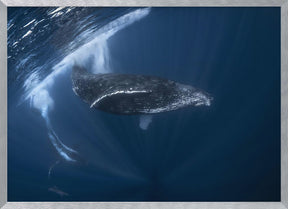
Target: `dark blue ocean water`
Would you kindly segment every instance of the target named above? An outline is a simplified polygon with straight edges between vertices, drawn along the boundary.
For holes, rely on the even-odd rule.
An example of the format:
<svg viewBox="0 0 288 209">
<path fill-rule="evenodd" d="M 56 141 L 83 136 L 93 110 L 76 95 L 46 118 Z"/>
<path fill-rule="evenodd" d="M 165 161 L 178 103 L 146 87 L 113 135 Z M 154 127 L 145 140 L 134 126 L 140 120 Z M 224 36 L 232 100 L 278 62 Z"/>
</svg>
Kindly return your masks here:
<svg viewBox="0 0 288 209">
<path fill-rule="evenodd" d="M 198 8 L 12 8 L 8 9 L 8 201 L 280 201 L 280 8 L 258 7 L 250 8 Z M 209 92 L 215 99 L 210 107 L 186 108 L 175 111 L 153 115 L 152 121 L 147 130 L 142 130 L 139 126 L 139 116 L 124 116 L 111 114 L 92 109 L 72 92 L 70 76 L 71 68 L 76 61 L 94 73 L 112 72 L 154 75 L 191 85 Z M 76 162 L 69 162 L 62 157 L 48 135 L 49 128 L 46 124 L 48 116 L 53 130 L 65 146 L 77 151 Z"/>
</svg>

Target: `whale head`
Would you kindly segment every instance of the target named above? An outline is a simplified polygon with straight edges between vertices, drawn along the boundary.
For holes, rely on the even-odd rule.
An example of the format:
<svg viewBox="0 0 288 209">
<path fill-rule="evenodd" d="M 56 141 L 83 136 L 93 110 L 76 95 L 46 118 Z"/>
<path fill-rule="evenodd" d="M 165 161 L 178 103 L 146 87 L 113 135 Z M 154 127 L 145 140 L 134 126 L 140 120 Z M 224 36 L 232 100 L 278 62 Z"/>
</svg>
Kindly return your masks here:
<svg viewBox="0 0 288 209">
<path fill-rule="evenodd" d="M 210 94 L 199 89 L 193 87 L 189 85 L 186 85 L 177 83 L 178 85 L 178 91 L 180 96 L 181 94 L 181 99 L 183 103 L 186 107 L 188 105 L 195 106 L 210 106 L 212 102 L 213 98 Z"/>
<path fill-rule="evenodd" d="M 196 92 L 195 91 L 192 95 L 194 96 L 192 96 L 195 106 L 210 106 L 213 99 L 213 97 L 208 94 L 208 93 L 200 91 Z"/>
</svg>

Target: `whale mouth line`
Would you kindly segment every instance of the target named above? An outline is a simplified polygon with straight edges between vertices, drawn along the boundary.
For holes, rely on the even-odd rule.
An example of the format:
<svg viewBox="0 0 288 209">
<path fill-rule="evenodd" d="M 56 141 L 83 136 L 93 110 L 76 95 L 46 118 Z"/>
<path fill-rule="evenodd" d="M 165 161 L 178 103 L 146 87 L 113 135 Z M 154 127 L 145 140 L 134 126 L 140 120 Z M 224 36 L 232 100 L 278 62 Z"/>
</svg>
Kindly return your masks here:
<svg viewBox="0 0 288 209">
<path fill-rule="evenodd" d="M 123 94 L 123 95 L 127 94 L 130 95 L 128 94 L 143 93 L 150 93 L 153 91 L 145 90 L 117 90 L 119 91 L 112 92 L 108 94 L 105 94 L 95 100 L 90 106 L 90 108 L 96 107 L 99 102 L 100 102 L 104 99 L 114 96 Z"/>
</svg>

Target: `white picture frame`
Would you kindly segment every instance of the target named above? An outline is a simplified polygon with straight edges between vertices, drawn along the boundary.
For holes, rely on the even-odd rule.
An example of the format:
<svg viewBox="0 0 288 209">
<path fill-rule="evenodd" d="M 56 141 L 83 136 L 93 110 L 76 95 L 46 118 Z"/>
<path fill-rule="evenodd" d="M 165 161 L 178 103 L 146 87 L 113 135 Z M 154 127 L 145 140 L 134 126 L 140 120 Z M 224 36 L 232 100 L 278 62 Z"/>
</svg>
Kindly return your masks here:
<svg viewBox="0 0 288 209">
<path fill-rule="evenodd" d="M 116 208 L 114 209 L 139 208 L 163 209 L 172 208 L 211 209 L 283 209 L 288 208 L 288 115 L 288 0 L 219 0 L 128 0 L 124 1 L 112 0 L 63 0 L 59 1 L 55 0 L 0 0 L 0 208 L 7 209 L 46 209 L 50 208 L 59 209 L 65 208 L 76 209 L 85 209 Z M 212 7 L 226 6 L 233 7 L 238 7 L 242 6 L 249 7 L 281 7 L 281 201 L 279 202 L 8 202 L 7 199 L 7 7 L 13 7 L 16 6 L 85 6 L 115 6 L 119 7 L 128 6 L 143 6 L 154 7 L 161 6 L 176 7 L 180 6 L 191 7 L 207 6 Z"/>
</svg>

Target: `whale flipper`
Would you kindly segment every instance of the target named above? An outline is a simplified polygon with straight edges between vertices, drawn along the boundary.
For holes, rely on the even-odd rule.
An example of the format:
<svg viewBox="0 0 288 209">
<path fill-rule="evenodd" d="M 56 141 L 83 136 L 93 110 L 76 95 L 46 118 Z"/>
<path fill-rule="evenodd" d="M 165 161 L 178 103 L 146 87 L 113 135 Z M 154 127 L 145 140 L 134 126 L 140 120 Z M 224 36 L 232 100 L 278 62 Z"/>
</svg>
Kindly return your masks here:
<svg viewBox="0 0 288 209">
<path fill-rule="evenodd" d="M 152 115 L 141 115 L 139 119 L 139 127 L 143 130 L 147 130 L 149 126 L 152 121 L 152 117 L 153 119 Z"/>
</svg>

